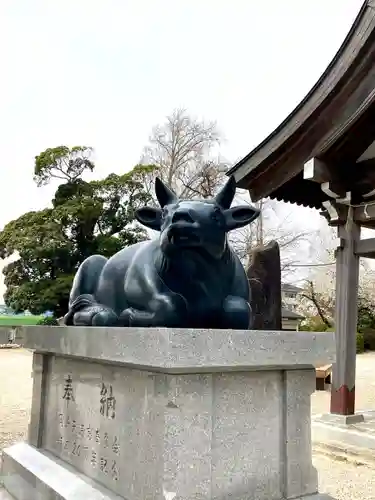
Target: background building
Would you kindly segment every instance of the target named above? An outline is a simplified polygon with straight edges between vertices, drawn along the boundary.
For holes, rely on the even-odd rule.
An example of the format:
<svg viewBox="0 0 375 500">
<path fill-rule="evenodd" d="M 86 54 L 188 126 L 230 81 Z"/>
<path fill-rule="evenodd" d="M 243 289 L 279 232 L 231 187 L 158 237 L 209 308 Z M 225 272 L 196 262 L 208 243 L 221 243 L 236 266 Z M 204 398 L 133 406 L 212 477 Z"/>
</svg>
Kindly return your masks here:
<svg viewBox="0 0 375 500">
<path fill-rule="evenodd" d="M 282 330 L 298 330 L 301 322 L 305 318 L 297 312 L 298 307 L 300 298 L 300 294 L 302 291 L 302 289 L 291 284 L 283 283 L 281 285 L 282 309 Z"/>
</svg>

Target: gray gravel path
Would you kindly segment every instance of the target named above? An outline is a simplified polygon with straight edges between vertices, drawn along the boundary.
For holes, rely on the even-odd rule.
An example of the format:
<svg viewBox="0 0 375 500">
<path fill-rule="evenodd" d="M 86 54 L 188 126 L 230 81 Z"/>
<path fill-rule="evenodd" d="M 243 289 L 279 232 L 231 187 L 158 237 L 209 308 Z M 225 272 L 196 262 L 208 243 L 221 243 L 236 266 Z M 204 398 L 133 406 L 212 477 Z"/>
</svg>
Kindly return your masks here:
<svg viewBox="0 0 375 500">
<path fill-rule="evenodd" d="M 0 449 L 18 441 L 24 440 L 26 437 L 31 405 L 32 381 L 31 375 L 32 367 L 32 355 L 29 351 L 21 349 L 0 349 Z"/>
<path fill-rule="evenodd" d="M 364 409 L 371 410 L 375 410 L 375 352 L 369 352 L 357 356 L 356 377 L 356 408 L 359 410 Z M 317 391 L 312 396 L 312 414 L 319 414 L 329 412 L 330 404 L 330 391 Z"/>
<path fill-rule="evenodd" d="M 318 471 L 319 477 L 319 487 L 320 493 L 325 493 L 329 494 L 336 500 L 375 500 L 375 470 L 364 466 L 357 466 L 350 463 L 335 461 L 323 456 L 313 456 L 313 462 Z"/>
</svg>

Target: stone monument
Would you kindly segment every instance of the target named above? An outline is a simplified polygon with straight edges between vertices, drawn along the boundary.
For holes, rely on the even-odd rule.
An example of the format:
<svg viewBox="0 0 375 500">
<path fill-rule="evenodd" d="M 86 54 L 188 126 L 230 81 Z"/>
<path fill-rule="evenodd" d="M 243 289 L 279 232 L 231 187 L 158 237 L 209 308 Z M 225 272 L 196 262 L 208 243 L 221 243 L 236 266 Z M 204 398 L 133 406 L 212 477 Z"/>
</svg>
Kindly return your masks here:
<svg viewBox="0 0 375 500">
<path fill-rule="evenodd" d="M 282 324 L 281 276 L 280 253 L 279 244 L 275 241 L 271 241 L 265 246 L 256 247 L 250 251 L 250 262 L 247 270 L 247 274 L 250 285 L 251 291 L 250 303 L 253 315 L 253 323 L 252 327 L 257 330 L 282 330 Z"/>
<path fill-rule="evenodd" d="M 101 256 L 91 256 L 80 266 L 74 281 L 65 326 L 24 327 L 24 346 L 33 350 L 33 396 L 28 442 L 17 444 L 3 451 L 2 480 L 6 491 L 16 500 L 278 500 L 294 499 L 316 500 L 328 497 L 318 494 L 317 474 L 312 465 L 310 397 L 315 387 L 315 366 L 334 361 L 335 345 L 333 333 L 313 333 L 248 330 L 251 320 L 247 276 L 239 260 L 228 245 L 226 232 L 251 222 L 260 212 L 248 206 L 230 208 L 235 192 L 235 181 L 230 179 L 214 200 L 181 201 L 158 179 L 155 192 L 162 208 L 146 207 L 138 211 L 137 218 L 144 224 L 160 231 L 160 238 L 124 249 L 108 260 Z"/>
<path fill-rule="evenodd" d="M 3 451 L 2 478 L 6 490 L 17 500 L 228 500 L 280 500 L 291 499 L 318 500 L 329 497 L 318 494 L 317 473 L 312 465 L 310 397 L 315 388 L 315 365 L 334 361 L 334 333 L 321 333 L 149 328 L 85 327 L 25 327 L 25 347 L 34 350 L 34 382 L 32 408 L 28 442 L 14 445 Z"/>
</svg>

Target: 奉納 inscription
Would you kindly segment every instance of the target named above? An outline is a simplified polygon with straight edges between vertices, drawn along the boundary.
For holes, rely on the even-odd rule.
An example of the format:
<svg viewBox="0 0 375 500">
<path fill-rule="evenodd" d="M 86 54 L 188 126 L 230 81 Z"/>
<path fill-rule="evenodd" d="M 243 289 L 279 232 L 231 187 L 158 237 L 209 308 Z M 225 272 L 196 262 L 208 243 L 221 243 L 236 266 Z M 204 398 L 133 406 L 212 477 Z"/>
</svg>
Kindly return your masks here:
<svg viewBox="0 0 375 500">
<path fill-rule="evenodd" d="M 65 383 L 64 388 L 63 399 L 64 399 L 69 402 L 70 401 L 75 401 L 73 390 L 73 381 L 71 376 L 69 373 L 69 375 L 65 377 Z"/>
<path fill-rule="evenodd" d="M 102 383 L 100 394 L 100 414 L 108 418 L 115 419 L 116 400 L 113 394 L 113 390 L 112 385 L 108 385 Z"/>
</svg>

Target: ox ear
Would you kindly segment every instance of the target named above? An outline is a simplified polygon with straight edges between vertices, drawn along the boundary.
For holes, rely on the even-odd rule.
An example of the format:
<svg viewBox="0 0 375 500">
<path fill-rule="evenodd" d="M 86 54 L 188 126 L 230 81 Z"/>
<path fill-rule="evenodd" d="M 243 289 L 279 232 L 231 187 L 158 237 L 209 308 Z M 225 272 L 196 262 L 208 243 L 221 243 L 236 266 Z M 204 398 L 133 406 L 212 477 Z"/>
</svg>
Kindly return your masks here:
<svg viewBox="0 0 375 500">
<path fill-rule="evenodd" d="M 216 194 L 215 200 L 219 206 L 220 205 L 223 209 L 229 209 L 234 198 L 236 190 L 236 184 L 235 180 L 233 176 L 231 176 L 228 180 L 224 186 L 217 195 Z"/>
<path fill-rule="evenodd" d="M 254 207 L 245 205 L 233 207 L 224 211 L 224 213 L 226 224 L 226 230 L 228 231 L 246 226 L 256 219 L 260 215 L 260 211 Z"/>
<path fill-rule="evenodd" d="M 174 203 L 176 203 L 178 200 L 177 196 L 173 192 L 160 178 L 156 177 L 155 182 L 155 192 L 157 199 L 159 203 L 162 208 L 166 205 Z"/>
<path fill-rule="evenodd" d="M 136 210 L 135 213 L 135 219 L 143 225 L 153 230 L 160 231 L 161 227 L 162 219 L 162 213 L 159 208 L 149 207 L 146 206 Z"/>
</svg>

